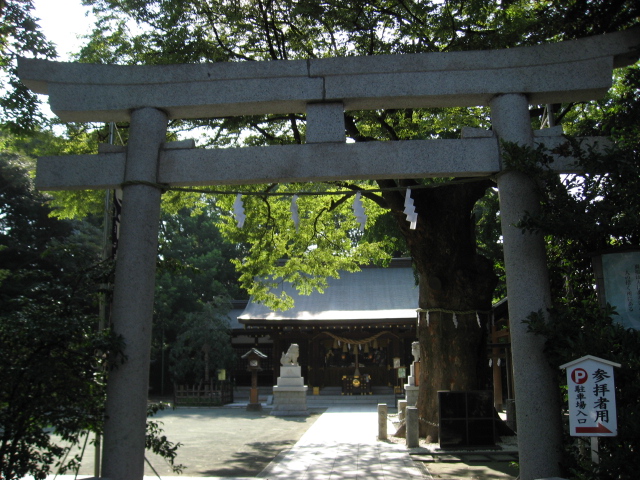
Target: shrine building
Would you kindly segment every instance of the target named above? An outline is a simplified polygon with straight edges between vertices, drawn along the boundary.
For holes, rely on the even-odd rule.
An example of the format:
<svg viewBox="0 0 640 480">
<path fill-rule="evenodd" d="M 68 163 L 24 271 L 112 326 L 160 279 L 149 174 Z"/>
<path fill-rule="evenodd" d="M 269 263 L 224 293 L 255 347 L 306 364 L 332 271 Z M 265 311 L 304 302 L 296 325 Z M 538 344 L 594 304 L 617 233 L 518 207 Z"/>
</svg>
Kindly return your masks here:
<svg viewBox="0 0 640 480">
<path fill-rule="evenodd" d="M 400 386 L 405 380 L 398 378 L 398 367 L 408 367 L 412 361 L 411 343 L 417 339 L 416 328 L 419 291 L 409 257 L 391 260 L 389 267 L 365 266 L 358 272 L 340 272 L 340 278 L 328 278 L 328 286 L 323 293 L 315 291 L 309 295 L 300 295 L 290 283 L 282 283 L 279 288 L 294 299 L 294 307 L 285 311 L 275 311 L 250 299 L 243 311 L 236 309 L 232 310 L 233 346 L 239 355 L 255 346 L 268 357 L 259 376 L 259 384 L 265 386 L 274 385 L 279 373 L 279 357 L 293 342 L 300 346 L 299 360 L 306 383 L 311 388 L 338 387 L 343 385 L 343 379 L 354 375 L 357 367 L 361 376 L 368 376 L 372 387 Z M 249 379 L 241 364 L 234 373 L 238 385 L 248 384 Z"/>
</svg>

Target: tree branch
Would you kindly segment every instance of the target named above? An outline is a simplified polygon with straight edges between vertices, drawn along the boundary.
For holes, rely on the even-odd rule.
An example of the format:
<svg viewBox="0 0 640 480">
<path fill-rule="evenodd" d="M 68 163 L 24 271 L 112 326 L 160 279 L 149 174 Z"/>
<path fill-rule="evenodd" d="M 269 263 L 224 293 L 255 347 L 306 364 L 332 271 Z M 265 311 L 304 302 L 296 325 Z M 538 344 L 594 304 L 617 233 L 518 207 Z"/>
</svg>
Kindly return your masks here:
<svg viewBox="0 0 640 480">
<path fill-rule="evenodd" d="M 391 112 L 385 110 L 381 116 L 380 114 L 377 118 L 383 130 L 385 130 L 390 136 L 393 141 L 398 141 L 399 138 L 393 127 L 387 123 L 387 117 L 388 119 Z"/>
<path fill-rule="evenodd" d="M 328 182 L 333 184 L 356 192 L 360 191 L 362 196 L 372 201 L 382 208 L 388 209 L 389 206 L 382 196 L 366 190 L 363 190 L 361 186 L 354 184 L 343 182 L 337 181 L 339 182 Z"/>
<path fill-rule="evenodd" d="M 209 6 L 200 1 L 196 3 L 196 11 L 203 14 L 206 19 L 206 23 L 208 24 L 212 31 L 216 40 L 217 45 L 232 58 L 249 61 L 253 61 L 254 59 L 235 51 L 226 45 L 222 40 L 216 25 L 214 16 Z"/>
<path fill-rule="evenodd" d="M 373 137 L 367 136 L 360 134 L 354 119 L 351 115 L 345 114 L 345 128 L 348 136 L 352 138 L 357 142 L 377 141 L 377 139 Z"/>
<path fill-rule="evenodd" d="M 288 118 L 289 118 L 294 137 L 296 145 L 297 144 L 302 144 L 302 140 L 300 132 L 297 123 L 295 114 L 289 114 Z"/>
</svg>

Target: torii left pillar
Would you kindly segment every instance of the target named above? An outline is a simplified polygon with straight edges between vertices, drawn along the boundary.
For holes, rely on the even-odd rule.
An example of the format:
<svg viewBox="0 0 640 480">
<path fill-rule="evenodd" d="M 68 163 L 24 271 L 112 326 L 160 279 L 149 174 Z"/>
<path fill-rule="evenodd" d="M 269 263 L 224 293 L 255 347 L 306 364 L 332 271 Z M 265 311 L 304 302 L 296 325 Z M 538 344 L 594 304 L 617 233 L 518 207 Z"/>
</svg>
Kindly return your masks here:
<svg viewBox="0 0 640 480">
<path fill-rule="evenodd" d="M 112 326 L 115 333 L 123 338 L 125 361 L 121 364 L 117 363 L 108 375 L 102 470 L 102 477 L 112 480 L 142 480 L 144 473 L 145 437 L 155 277 L 161 197 L 161 190 L 149 184 L 156 183 L 160 149 L 165 140 L 167 125 L 167 117 L 164 112 L 150 107 L 132 111 L 127 150 L 120 233 L 116 265 L 112 311 Z"/>
</svg>

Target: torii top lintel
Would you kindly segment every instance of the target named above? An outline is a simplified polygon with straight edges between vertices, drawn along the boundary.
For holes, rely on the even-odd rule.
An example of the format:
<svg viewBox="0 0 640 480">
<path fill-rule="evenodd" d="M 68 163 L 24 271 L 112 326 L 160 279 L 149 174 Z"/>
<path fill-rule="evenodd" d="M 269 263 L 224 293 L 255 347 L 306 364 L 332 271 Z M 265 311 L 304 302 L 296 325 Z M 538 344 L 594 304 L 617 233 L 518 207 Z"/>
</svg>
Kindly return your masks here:
<svg viewBox="0 0 640 480">
<path fill-rule="evenodd" d="M 625 31 L 552 44 L 496 50 L 300 60 L 144 66 L 101 65 L 57 62 L 19 58 L 19 77 L 34 92 L 48 95 L 52 111 L 64 121 L 128 121 L 133 110 L 144 107 L 158 108 L 166 112 L 169 118 L 200 118 L 256 114 L 305 112 L 307 103 L 342 102 L 346 110 L 487 105 L 496 94 L 526 93 L 531 104 L 539 104 L 589 100 L 602 97 L 611 85 L 611 69 L 636 62 L 640 52 L 640 27 Z"/>
</svg>

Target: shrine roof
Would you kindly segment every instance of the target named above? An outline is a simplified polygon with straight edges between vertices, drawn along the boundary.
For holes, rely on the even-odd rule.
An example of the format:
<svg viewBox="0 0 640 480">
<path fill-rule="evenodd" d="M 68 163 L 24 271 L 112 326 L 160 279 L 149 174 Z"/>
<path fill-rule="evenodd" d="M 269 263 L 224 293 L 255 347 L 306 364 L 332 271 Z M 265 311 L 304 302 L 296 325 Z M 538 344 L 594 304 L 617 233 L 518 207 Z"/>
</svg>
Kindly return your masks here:
<svg viewBox="0 0 640 480">
<path fill-rule="evenodd" d="M 397 259 L 389 268 L 375 267 L 365 267 L 359 272 L 341 272 L 340 278 L 329 278 L 327 287 L 323 293 L 314 292 L 310 295 L 300 295 L 290 283 L 283 283 L 276 294 L 283 290 L 294 299 L 294 308 L 284 311 L 274 311 L 263 305 L 250 300 L 245 310 L 238 318 L 239 322 L 246 325 L 320 324 L 336 323 L 373 323 L 400 322 L 405 323 L 415 321 L 419 292 L 411 265 L 410 259 Z"/>
<path fill-rule="evenodd" d="M 227 314 L 229 321 L 229 328 L 233 330 L 238 329 L 242 329 L 245 327 L 239 323 L 238 318 L 241 314 L 242 315 L 248 303 L 248 300 L 233 300 L 231 310 Z"/>
</svg>

